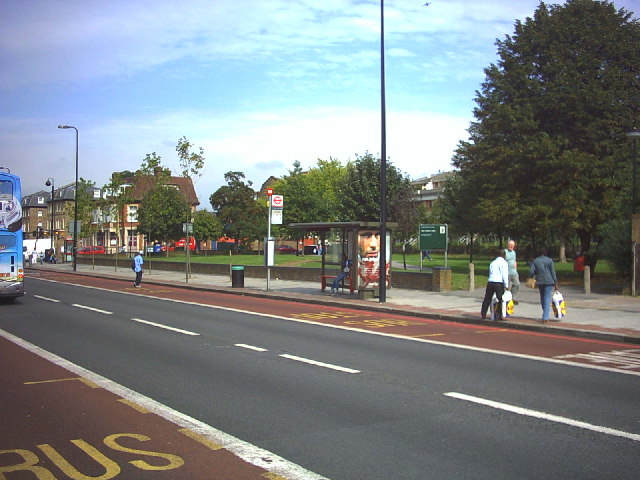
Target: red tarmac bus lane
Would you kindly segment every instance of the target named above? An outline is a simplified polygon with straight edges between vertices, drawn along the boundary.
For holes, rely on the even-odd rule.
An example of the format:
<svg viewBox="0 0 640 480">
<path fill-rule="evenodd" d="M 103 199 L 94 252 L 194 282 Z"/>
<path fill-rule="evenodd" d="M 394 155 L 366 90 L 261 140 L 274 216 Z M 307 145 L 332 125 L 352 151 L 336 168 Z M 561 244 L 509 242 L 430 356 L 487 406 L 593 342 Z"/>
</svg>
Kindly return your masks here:
<svg viewBox="0 0 640 480">
<path fill-rule="evenodd" d="M 132 479 L 235 479 L 260 480 L 285 478 L 246 462 L 228 450 L 192 430 L 173 423 L 131 401 L 127 400 L 64 368 L 0 336 L 0 379 L 2 386 L 0 390 L 0 478 L 53 480 L 73 478 Z"/>
<path fill-rule="evenodd" d="M 409 315 L 404 315 L 342 307 L 306 303 L 302 300 L 292 301 L 244 295 L 231 294 L 153 284 L 144 284 L 142 289 L 137 289 L 120 280 L 42 271 L 40 277 L 157 297 L 243 310 L 316 323 L 425 340 L 524 355 L 548 358 L 569 362 L 616 369 L 623 372 L 640 372 L 640 347 L 626 343 L 569 336 L 504 327 L 499 324 L 491 325 L 462 323 Z"/>
</svg>

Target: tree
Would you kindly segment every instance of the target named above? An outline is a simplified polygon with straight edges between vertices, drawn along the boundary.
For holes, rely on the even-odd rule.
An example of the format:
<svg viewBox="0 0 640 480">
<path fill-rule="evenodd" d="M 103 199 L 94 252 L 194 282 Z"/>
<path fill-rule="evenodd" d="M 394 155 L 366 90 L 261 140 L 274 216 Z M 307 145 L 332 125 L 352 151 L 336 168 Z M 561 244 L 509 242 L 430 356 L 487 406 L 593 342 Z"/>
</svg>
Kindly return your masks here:
<svg viewBox="0 0 640 480">
<path fill-rule="evenodd" d="M 379 158 L 375 158 L 369 152 L 362 156 L 356 155 L 356 160 L 347 164 L 345 175 L 339 179 L 339 185 L 338 192 L 340 205 L 339 209 L 341 221 L 380 221 L 380 180 L 381 162 Z M 396 199 L 404 197 L 406 190 L 410 185 L 409 179 L 405 176 L 389 162 L 387 162 L 387 196 L 386 200 L 387 210 L 387 221 L 398 221 L 391 207 Z"/>
<path fill-rule="evenodd" d="M 222 235 L 223 231 L 222 225 L 218 219 L 213 213 L 206 210 L 199 210 L 194 213 L 193 234 L 197 242 L 205 241 L 219 238 Z"/>
<path fill-rule="evenodd" d="M 182 170 L 182 175 L 184 178 L 201 175 L 201 171 L 204 166 L 204 150 L 201 146 L 198 150 L 199 153 L 191 152 L 191 148 L 194 147 L 187 139 L 185 136 L 179 139 L 176 149 Z"/>
<path fill-rule="evenodd" d="M 240 243 L 247 244 L 254 240 L 258 240 L 266 235 L 267 214 L 267 208 L 257 202 L 255 192 L 251 187 L 252 181 L 244 182 L 244 173 L 231 171 L 224 174 L 227 185 L 221 187 L 210 196 L 210 204 L 223 226 L 223 231 L 226 236 L 234 239 L 234 249 L 238 250 Z"/>
<path fill-rule="evenodd" d="M 579 235 L 582 250 L 586 252 L 599 225 L 616 215 L 616 199 L 624 189 L 618 171 L 629 168 L 620 164 L 625 143 L 624 133 L 640 122 L 640 75 L 640 26 L 624 8 L 617 11 L 611 2 L 592 0 L 569 0 L 563 5 L 540 4 L 532 18 L 516 22 L 514 35 L 497 42 L 500 61 L 485 70 L 486 78 L 476 99 L 475 122 L 469 127 L 470 141 L 461 143 L 453 162 L 463 175 L 465 192 L 475 189 L 478 218 L 494 233 L 514 236 L 531 235 L 533 241 L 541 242 L 573 234 Z M 461 205 L 466 208 L 469 202 L 463 201 Z"/>
<path fill-rule="evenodd" d="M 151 154 L 146 154 L 141 165 L 140 169 L 135 172 L 135 176 L 155 176 L 157 171 L 158 171 L 165 177 L 169 176 L 168 171 L 163 168 L 161 162 L 161 157 L 156 154 L 156 152 L 152 152 Z"/>
<path fill-rule="evenodd" d="M 393 236 L 395 242 L 402 245 L 403 262 L 405 270 L 407 269 L 406 258 L 406 248 L 409 243 L 417 239 L 420 224 L 429 216 L 425 206 L 415 202 L 413 198 L 414 194 L 411 187 L 408 183 L 406 188 L 402 189 L 395 195 L 393 203 L 390 207 L 390 211 L 392 216 L 398 224 Z"/>
<path fill-rule="evenodd" d="M 299 161 L 295 161 L 289 173 L 274 184 L 274 192 L 285 196 L 286 204 L 284 212 L 285 223 L 282 227 L 274 227 L 274 231 L 283 236 L 293 237 L 299 234 L 298 230 L 292 231 L 285 224 L 295 223 L 326 222 L 339 220 L 339 197 L 338 186 L 345 170 L 338 160 L 331 158 L 327 160 L 317 159 L 317 166 L 304 173 Z"/>
<path fill-rule="evenodd" d="M 126 179 L 133 177 L 133 173 L 129 171 L 123 172 L 114 172 L 109 183 L 104 185 L 106 199 L 106 203 L 103 207 L 105 211 L 113 220 L 116 225 L 116 233 L 119 225 L 121 230 L 121 237 L 124 246 L 124 240 L 125 234 L 124 230 L 125 226 L 124 209 L 126 205 L 132 203 L 130 188 L 126 188 Z"/>
<path fill-rule="evenodd" d="M 182 226 L 187 216 L 190 211 L 190 207 L 182 193 L 174 187 L 158 184 L 145 194 L 137 213 L 138 217 L 138 230 L 143 234 L 148 236 L 149 240 L 158 239 L 165 242 L 169 242 L 182 236 Z"/>
<path fill-rule="evenodd" d="M 93 212 L 95 207 L 93 193 L 95 186 L 95 182 L 81 178 L 78 181 L 76 196 L 77 200 L 77 218 L 81 225 L 78 235 L 80 239 L 88 236 L 95 232 L 95 226 L 93 223 Z M 66 214 L 73 223 L 75 216 L 75 203 L 69 203 L 66 207 Z"/>
</svg>

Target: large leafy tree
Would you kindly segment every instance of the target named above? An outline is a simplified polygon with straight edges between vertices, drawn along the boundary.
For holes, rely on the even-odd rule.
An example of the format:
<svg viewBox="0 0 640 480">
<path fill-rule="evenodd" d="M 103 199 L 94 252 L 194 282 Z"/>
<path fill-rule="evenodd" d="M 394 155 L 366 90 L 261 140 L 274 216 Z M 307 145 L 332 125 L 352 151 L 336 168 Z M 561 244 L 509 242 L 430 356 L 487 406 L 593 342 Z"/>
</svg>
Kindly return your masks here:
<svg viewBox="0 0 640 480">
<path fill-rule="evenodd" d="M 149 240 L 156 239 L 166 242 L 179 238 L 183 235 L 183 224 L 190 210 L 190 206 L 182 193 L 174 187 L 161 184 L 157 184 L 145 194 L 137 213 L 138 217 L 138 230 L 142 233 L 148 236 Z"/>
<path fill-rule="evenodd" d="M 246 244 L 254 240 L 259 240 L 266 234 L 267 218 L 267 207 L 257 201 L 255 192 L 251 186 L 251 181 L 245 182 L 245 175 L 241 172 L 231 171 L 224 174 L 227 185 L 221 187 L 210 196 L 210 204 L 223 226 L 223 231 L 226 236 L 234 239 L 236 251 L 241 243 Z"/>
<path fill-rule="evenodd" d="M 380 221 L 380 179 L 381 163 L 380 159 L 367 152 L 364 156 L 356 155 L 356 160 L 347 164 L 345 175 L 340 178 L 338 191 L 340 204 L 339 211 L 341 221 Z M 398 220 L 392 207 L 395 202 L 407 197 L 407 190 L 411 188 L 409 179 L 402 174 L 391 162 L 387 162 L 386 176 L 387 186 L 386 204 L 387 208 L 387 220 L 394 222 Z"/>
<path fill-rule="evenodd" d="M 497 42 L 500 61 L 486 69 L 486 79 L 477 95 L 476 121 L 470 126 L 470 140 L 460 144 L 453 163 L 463 175 L 462 192 L 466 195 L 475 189 L 478 218 L 493 233 L 517 236 L 532 235 L 534 242 L 576 233 L 580 238 L 582 250 L 587 251 L 598 226 L 616 214 L 616 198 L 623 188 L 624 169 L 625 132 L 640 122 L 640 26 L 625 9 L 617 10 L 611 2 L 591 0 L 569 0 L 563 5 L 540 4 L 532 18 L 516 22 L 514 35 Z M 469 201 L 463 199 L 457 201 L 462 208 L 469 208 Z M 458 211 L 457 218 L 464 218 L 464 214 Z"/>
<path fill-rule="evenodd" d="M 206 210 L 199 210 L 194 213 L 193 234 L 197 242 L 215 239 L 219 238 L 223 232 L 222 226 L 219 220 L 213 213 Z"/>
<path fill-rule="evenodd" d="M 276 233 L 290 237 L 300 234 L 300 231 L 292 231 L 286 227 L 287 224 L 294 223 L 326 222 L 339 220 L 339 196 L 338 187 L 341 177 L 345 174 L 345 169 L 339 161 L 332 158 L 328 160 L 318 159 L 316 166 L 305 172 L 302 169 L 299 162 L 295 160 L 292 170 L 274 184 L 274 192 L 283 195 L 285 199 L 285 207 L 284 212 L 285 226 L 273 228 Z"/>
</svg>

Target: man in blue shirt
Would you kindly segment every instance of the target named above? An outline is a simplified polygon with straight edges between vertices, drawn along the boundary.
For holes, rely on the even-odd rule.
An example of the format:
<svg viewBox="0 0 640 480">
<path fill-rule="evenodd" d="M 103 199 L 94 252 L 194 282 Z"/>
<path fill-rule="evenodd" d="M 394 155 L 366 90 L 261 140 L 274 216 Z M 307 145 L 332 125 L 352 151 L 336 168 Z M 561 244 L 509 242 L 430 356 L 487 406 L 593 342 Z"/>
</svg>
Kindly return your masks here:
<svg viewBox="0 0 640 480">
<path fill-rule="evenodd" d="M 133 269 L 136 274 L 135 280 L 133 284 L 135 288 L 140 288 L 141 281 L 143 272 L 143 265 L 144 261 L 142 255 L 143 251 L 138 251 L 133 260 Z"/>
<path fill-rule="evenodd" d="M 502 298 L 504 291 L 509 285 L 508 265 L 504 257 L 504 250 L 499 250 L 495 259 L 490 263 L 489 270 L 489 276 L 481 311 L 481 318 L 485 320 L 487 311 L 491 303 L 494 292 L 497 299 L 498 305 L 502 306 Z M 502 320 L 502 308 L 498 308 L 495 317 L 496 321 Z"/>
</svg>

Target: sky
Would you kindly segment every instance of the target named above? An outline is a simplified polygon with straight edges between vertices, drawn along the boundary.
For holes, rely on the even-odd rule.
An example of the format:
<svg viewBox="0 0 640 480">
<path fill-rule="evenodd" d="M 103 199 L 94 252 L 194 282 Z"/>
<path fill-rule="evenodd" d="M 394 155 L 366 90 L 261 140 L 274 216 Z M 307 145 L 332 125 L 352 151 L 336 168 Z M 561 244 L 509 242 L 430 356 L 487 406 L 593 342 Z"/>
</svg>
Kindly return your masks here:
<svg viewBox="0 0 640 480">
<path fill-rule="evenodd" d="M 381 151 L 380 0 L 1 0 L 0 5 L 0 165 L 23 177 L 23 195 L 49 189 L 44 182 L 53 177 L 56 188 L 75 181 L 75 131 L 58 129 L 58 125 L 74 125 L 79 131 L 79 176 L 103 187 L 114 171 L 139 169 L 146 155 L 155 152 L 176 176 L 181 172 L 175 145 L 184 136 L 197 148 L 204 148 L 205 166 L 194 182 L 201 208 L 211 209 L 208 197 L 225 183 L 225 172 L 241 171 L 256 190 L 271 176 L 285 176 L 298 160 L 304 170 L 316 165 L 318 159 L 348 161 L 368 152 L 378 157 Z M 413 180 L 451 169 L 451 158 L 458 143 L 468 138 L 467 130 L 473 119 L 474 99 L 485 77 L 484 69 L 497 61 L 495 41 L 513 33 L 515 21 L 531 17 L 540 3 L 536 0 L 434 0 L 426 7 L 423 0 L 386 0 L 384 11 L 385 34 L 386 150 L 390 162 Z M 640 14 L 640 0 L 614 0 L 615 6 Z"/>
</svg>

